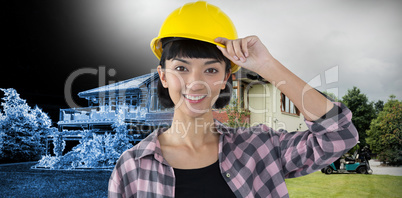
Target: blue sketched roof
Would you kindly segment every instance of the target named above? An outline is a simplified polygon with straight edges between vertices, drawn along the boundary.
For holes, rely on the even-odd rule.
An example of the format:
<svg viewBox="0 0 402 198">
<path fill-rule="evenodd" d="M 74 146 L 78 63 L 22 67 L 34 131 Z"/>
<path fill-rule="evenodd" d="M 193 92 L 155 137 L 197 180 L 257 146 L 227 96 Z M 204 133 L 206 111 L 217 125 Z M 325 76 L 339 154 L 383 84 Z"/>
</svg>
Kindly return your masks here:
<svg viewBox="0 0 402 198">
<path fill-rule="evenodd" d="M 143 85 L 145 85 L 159 77 L 157 72 L 152 72 L 154 73 L 151 73 L 140 76 L 130 79 L 112 84 L 92 89 L 78 93 L 79 97 L 83 98 L 100 93 L 108 93 L 115 92 L 113 93 L 119 92 L 123 90 L 126 92 L 132 90 L 138 89 Z"/>
</svg>

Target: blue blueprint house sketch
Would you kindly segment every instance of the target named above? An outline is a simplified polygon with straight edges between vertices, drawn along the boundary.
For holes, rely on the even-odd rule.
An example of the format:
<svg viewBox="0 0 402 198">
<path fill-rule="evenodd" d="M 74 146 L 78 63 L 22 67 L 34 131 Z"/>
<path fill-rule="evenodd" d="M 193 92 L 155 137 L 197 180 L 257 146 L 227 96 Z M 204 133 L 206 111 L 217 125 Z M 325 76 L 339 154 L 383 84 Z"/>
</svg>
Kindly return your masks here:
<svg viewBox="0 0 402 198">
<path fill-rule="evenodd" d="M 63 137 L 67 144 L 74 144 L 70 146 L 75 146 L 81 138 L 80 134 L 74 132 L 85 130 L 92 130 L 102 134 L 106 132 L 113 132 L 112 126 L 118 116 L 122 116 L 128 125 L 128 130 L 134 143 L 141 140 L 156 128 L 170 125 L 173 117 L 173 108 L 166 108 L 162 107 L 158 99 L 156 86 L 159 78 L 158 74 L 154 72 L 116 83 L 88 90 L 78 93 L 78 97 L 88 100 L 88 107 L 63 109 L 60 109 L 58 128 L 60 132 L 65 131 L 68 135 L 64 135 Z"/>
</svg>

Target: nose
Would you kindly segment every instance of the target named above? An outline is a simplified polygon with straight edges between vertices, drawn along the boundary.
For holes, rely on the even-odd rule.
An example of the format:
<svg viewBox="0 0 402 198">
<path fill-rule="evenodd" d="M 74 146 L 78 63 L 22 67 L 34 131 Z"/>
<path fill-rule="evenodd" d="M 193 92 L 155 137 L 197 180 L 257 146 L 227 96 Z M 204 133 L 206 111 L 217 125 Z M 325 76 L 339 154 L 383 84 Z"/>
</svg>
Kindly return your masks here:
<svg viewBox="0 0 402 198">
<path fill-rule="evenodd" d="M 188 90 L 195 91 L 204 89 L 206 85 L 204 84 L 207 84 L 203 81 L 197 80 L 199 81 L 194 81 L 188 84 L 186 84 L 186 87 Z"/>
<path fill-rule="evenodd" d="M 195 91 L 205 89 L 205 88 L 207 84 L 202 78 L 200 74 L 196 72 L 194 72 L 187 80 L 186 87 L 188 90 Z"/>
</svg>

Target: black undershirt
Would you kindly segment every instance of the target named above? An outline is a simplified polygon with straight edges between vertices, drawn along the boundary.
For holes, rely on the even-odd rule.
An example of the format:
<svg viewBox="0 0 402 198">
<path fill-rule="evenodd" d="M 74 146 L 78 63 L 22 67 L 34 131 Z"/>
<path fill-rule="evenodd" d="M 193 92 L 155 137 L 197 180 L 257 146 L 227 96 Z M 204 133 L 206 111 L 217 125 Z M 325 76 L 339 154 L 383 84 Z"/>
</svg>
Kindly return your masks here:
<svg viewBox="0 0 402 198">
<path fill-rule="evenodd" d="M 189 197 L 194 198 L 226 198 L 235 197 L 234 193 L 233 193 L 221 174 L 219 166 L 219 162 L 218 161 L 213 164 L 206 167 L 201 168 L 197 169 L 178 169 L 174 168 L 174 171 L 176 180 L 175 197 L 178 198 L 184 197 L 187 198 Z"/>
</svg>

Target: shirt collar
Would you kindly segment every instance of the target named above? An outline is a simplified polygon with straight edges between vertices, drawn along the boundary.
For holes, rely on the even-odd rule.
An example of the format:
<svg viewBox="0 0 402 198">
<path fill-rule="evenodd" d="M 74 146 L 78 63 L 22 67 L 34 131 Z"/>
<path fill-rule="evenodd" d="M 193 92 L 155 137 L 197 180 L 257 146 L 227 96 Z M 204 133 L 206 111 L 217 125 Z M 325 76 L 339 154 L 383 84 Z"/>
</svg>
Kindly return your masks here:
<svg viewBox="0 0 402 198">
<path fill-rule="evenodd" d="M 161 150 L 159 141 L 157 137 L 168 129 L 169 128 L 159 128 L 155 130 L 144 139 L 140 142 L 137 144 L 139 144 L 136 150 L 135 160 L 137 160 L 146 156 L 150 155 L 154 155 L 154 158 L 160 162 L 167 165 L 169 164 L 166 161 L 162 156 L 162 152 Z M 214 119 L 214 123 L 217 131 L 220 135 L 225 135 L 229 134 L 231 130 L 230 131 L 231 128 L 226 126 L 218 120 Z"/>
</svg>

